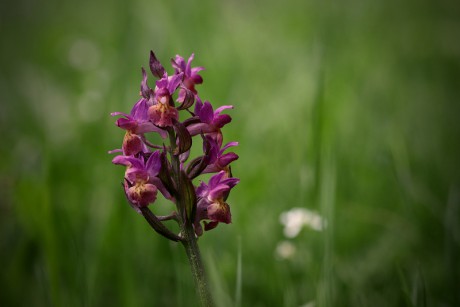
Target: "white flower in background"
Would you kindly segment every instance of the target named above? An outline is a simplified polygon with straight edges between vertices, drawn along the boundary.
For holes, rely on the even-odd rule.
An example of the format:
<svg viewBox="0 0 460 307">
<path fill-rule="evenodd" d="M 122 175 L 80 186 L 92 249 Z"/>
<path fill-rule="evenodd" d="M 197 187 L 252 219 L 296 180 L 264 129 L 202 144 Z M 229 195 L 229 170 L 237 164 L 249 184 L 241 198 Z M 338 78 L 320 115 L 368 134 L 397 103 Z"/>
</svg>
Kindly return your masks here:
<svg viewBox="0 0 460 307">
<path fill-rule="evenodd" d="M 296 252 L 296 248 L 294 244 L 288 241 L 282 241 L 280 242 L 279 242 L 276 248 L 276 256 L 281 259 L 288 259 L 293 257 Z"/>
<path fill-rule="evenodd" d="M 292 208 L 291 210 L 284 212 L 280 215 L 280 221 L 284 226 L 284 235 L 289 238 L 293 238 L 296 237 L 304 226 L 307 226 L 316 231 L 322 231 L 326 227 L 326 223 L 324 219 L 317 213 L 304 208 Z"/>
</svg>

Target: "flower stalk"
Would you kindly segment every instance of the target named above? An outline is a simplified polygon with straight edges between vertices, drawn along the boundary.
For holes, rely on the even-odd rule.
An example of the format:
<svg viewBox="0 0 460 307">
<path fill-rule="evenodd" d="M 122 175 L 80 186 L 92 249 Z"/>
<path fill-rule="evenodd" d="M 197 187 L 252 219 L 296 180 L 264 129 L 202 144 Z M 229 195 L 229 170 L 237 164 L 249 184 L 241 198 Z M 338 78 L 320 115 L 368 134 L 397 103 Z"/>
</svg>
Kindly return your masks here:
<svg viewBox="0 0 460 307">
<path fill-rule="evenodd" d="M 197 293 L 200 299 L 202 307 L 210 307 L 214 306 L 213 300 L 210 291 L 205 272 L 199 248 L 197 243 L 197 239 L 195 233 L 193 229 L 193 225 L 189 223 L 185 223 L 183 226 L 183 230 L 184 240 L 181 241 L 186 251 L 187 256 L 191 267 L 192 276 L 194 280 Z"/>
<path fill-rule="evenodd" d="M 193 225 L 187 218 L 186 212 L 180 212 L 179 220 L 182 237 L 181 243 L 184 247 L 190 264 L 192 276 L 194 280 L 196 291 L 200 299 L 201 305 L 204 307 L 210 307 L 214 306 L 207 279 L 198 244 L 197 239 Z M 171 160 L 175 176 L 175 179 L 179 186 L 182 185 L 180 173 L 180 162 L 178 156 L 171 153 L 176 150 L 174 133 L 170 133 L 171 155 Z M 177 209 L 185 208 L 193 206 L 193 204 L 186 204 L 187 199 L 181 196 L 177 201 Z"/>
<path fill-rule="evenodd" d="M 143 216 L 155 232 L 172 241 L 181 242 L 184 247 L 191 266 L 191 271 L 202 306 L 214 306 L 197 240 L 203 233 L 217 227 L 219 223 L 231 223 L 230 207 L 226 202 L 231 190 L 239 181 L 231 172 L 230 163 L 238 159 L 238 155 L 232 152 L 224 153 L 231 147 L 237 146 L 238 142 L 230 142 L 223 146 L 222 128 L 232 120 L 228 114 L 220 114 L 225 110 L 234 108 L 228 104 L 215 109 L 209 101 L 202 102 L 195 87 L 204 81 L 198 73 L 205 68 L 191 66 L 194 55 L 190 56 L 187 62 L 178 55 L 171 62 L 175 74 L 169 74 L 151 51 L 149 65 L 153 76 L 158 78 L 153 89 L 148 86 L 146 72 L 142 67 L 142 79 L 140 89 L 141 98 L 134 104 L 130 114 L 115 112 L 111 116 L 122 116 L 115 121 L 117 126 L 126 132 L 120 149 L 113 150 L 109 153 L 122 153 L 112 159 L 112 163 L 126 166 L 123 187 L 129 205 Z M 167 216 L 158 216 L 147 207 L 156 201 L 158 191 L 175 205 L 176 210 Z M 202 142 L 203 154 L 189 160 L 194 137 Z M 146 134 L 157 134 L 163 139 L 169 139 L 169 144 L 155 144 L 148 140 Z M 163 222 L 170 220 L 179 223 L 180 233 L 175 235 Z M 202 174 L 213 174 L 207 183 L 194 181 Z M 189 117 L 180 122 L 179 112 Z"/>
</svg>

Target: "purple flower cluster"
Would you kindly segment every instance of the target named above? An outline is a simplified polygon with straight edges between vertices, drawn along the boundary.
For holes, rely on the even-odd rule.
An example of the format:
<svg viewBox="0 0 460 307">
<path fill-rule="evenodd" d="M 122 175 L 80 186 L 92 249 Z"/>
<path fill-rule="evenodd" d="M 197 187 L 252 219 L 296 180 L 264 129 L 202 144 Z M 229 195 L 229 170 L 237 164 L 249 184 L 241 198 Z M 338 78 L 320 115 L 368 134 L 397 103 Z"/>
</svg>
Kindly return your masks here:
<svg viewBox="0 0 460 307">
<path fill-rule="evenodd" d="M 152 51 L 149 64 L 152 75 L 158 79 L 152 89 L 148 84 L 146 71 L 142 68 L 142 79 L 140 89 L 140 98 L 134 105 L 129 114 L 114 112 L 111 116 L 120 116 L 116 121 L 116 125 L 125 131 L 121 149 L 110 151 L 122 153 L 112 160 L 112 162 L 126 167 L 123 186 L 127 198 L 130 204 L 137 212 L 144 214 L 148 206 L 156 201 L 158 190 L 167 199 L 175 203 L 178 212 L 174 212 L 170 217 L 182 222 L 193 224 L 196 235 L 201 235 L 203 230 L 200 222 L 204 221 L 204 230 L 214 229 L 219 223 L 231 223 L 230 208 L 226 201 L 231 190 L 240 180 L 232 176 L 230 163 L 238 159 L 238 155 L 232 152 L 226 152 L 230 147 L 237 146 L 238 142 L 230 142 L 223 145 L 222 128 L 232 120 L 228 114 L 221 114 L 224 110 L 234 108 L 229 105 L 221 106 L 215 110 L 209 101 L 202 102 L 196 89 L 196 85 L 203 84 L 203 79 L 199 74 L 204 68 L 191 66 L 194 55 L 190 56 L 187 62 L 179 55 L 170 61 L 175 72 L 169 76 Z M 191 159 L 190 152 L 194 136 L 202 142 L 203 154 Z M 207 183 L 201 181 L 196 187 L 192 180 L 203 174 L 213 174 Z M 154 144 L 147 138 L 152 134 L 157 134 L 163 140 L 161 144 Z M 164 145 L 168 139 L 170 144 Z"/>
</svg>

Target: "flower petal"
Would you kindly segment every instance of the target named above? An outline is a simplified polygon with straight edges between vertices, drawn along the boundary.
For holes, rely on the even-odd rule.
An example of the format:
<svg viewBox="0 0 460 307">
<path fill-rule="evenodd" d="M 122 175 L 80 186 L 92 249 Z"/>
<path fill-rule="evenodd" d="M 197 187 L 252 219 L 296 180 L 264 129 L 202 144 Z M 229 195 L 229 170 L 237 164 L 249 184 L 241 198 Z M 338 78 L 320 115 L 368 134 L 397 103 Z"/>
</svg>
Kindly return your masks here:
<svg viewBox="0 0 460 307">
<path fill-rule="evenodd" d="M 216 109 L 215 114 L 216 115 L 220 114 L 223 110 L 230 109 L 231 109 L 235 108 L 231 105 L 225 105 L 223 106 L 222 106 Z"/>
<path fill-rule="evenodd" d="M 192 76 L 190 78 L 192 79 L 193 83 L 197 84 L 201 84 L 203 83 L 203 79 L 200 75 L 196 74 L 193 74 L 192 72 Z M 192 70 L 193 72 L 193 69 Z"/>
<path fill-rule="evenodd" d="M 182 56 L 176 55 L 175 59 L 171 59 L 171 64 L 174 69 L 175 69 L 175 73 L 177 74 L 184 71 L 185 69 L 185 62 Z"/>
<path fill-rule="evenodd" d="M 225 193 L 227 193 L 230 189 L 230 187 L 228 185 L 224 184 L 219 184 L 211 190 L 210 191 L 208 197 L 208 198 L 213 199 L 218 199 L 223 197 Z"/>
<path fill-rule="evenodd" d="M 193 61 L 194 57 L 194 53 L 192 53 L 188 60 L 187 65 L 186 65 L 184 73 L 185 73 L 185 76 L 191 76 L 191 62 Z"/>
<path fill-rule="evenodd" d="M 165 186 L 160 179 L 161 178 L 155 177 L 154 178 L 150 178 L 149 182 L 156 186 L 161 193 L 166 199 L 173 200 L 173 197 L 166 188 Z"/>
<path fill-rule="evenodd" d="M 137 134 L 141 134 L 149 132 L 157 132 L 164 140 L 167 136 L 167 131 L 156 126 L 153 123 L 149 122 L 144 122 L 140 124 L 137 127 L 134 132 Z"/>
<path fill-rule="evenodd" d="M 168 84 L 167 88 L 170 94 L 172 95 L 182 81 L 183 77 L 183 73 L 178 74 L 174 75 L 173 75 L 169 81 Z"/>
<path fill-rule="evenodd" d="M 228 204 L 227 203 L 215 202 L 208 206 L 208 218 L 215 222 L 231 223 L 231 217 L 230 208 Z"/>
<path fill-rule="evenodd" d="M 117 116 L 121 115 L 127 117 L 129 117 L 129 115 L 125 113 L 121 112 L 113 112 L 109 114 L 112 116 Z"/>
<path fill-rule="evenodd" d="M 147 182 L 149 178 L 149 176 L 147 172 L 142 168 L 132 167 L 128 167 L 125 172 L 125 177 L 130 183 L 134 184 L 137 182 Z"/>
<path fill-rule="evenodd" d="M 132 203 L 138 207 L 143 207 L 147 206 L 151 203 L 152 203 L 156 200 L 157 192 L 157 188 L 155 185 L 151 184 L 142 184 L 140 185 L 136 185 L 128 188 L 127 193 L 127 195 L 129 199 Z"/>
<path fill-rule="evenodd" d="M 148 109 L 150 106 L 150 104 L 148 100 L 144 98 L 141 98 L 140 100 L 136 102 L 131 111 L 130 114 L 132 118 L 139 122 L 142 121 L 148 121 Z"/>
<path fill-rule="evenodd" d="M 194 136 L 203 133 L 208 133 L 214 131 L 214 130 L 215 129 L 208 124 L 204 123 L 201 123 L 197 124 L 193 124 L 188 126 L 187 129 L 189 132 L 191 136 Z"/>
<path fill-rule="evenodd" d="M 231 147 L 237 146 L 240 144 L 237 142 L 230 142 L 228 143 L 223 147 L 222 148 L 220 151 L 220 153 L 222 153 L 227 149 Z"/>
<path fill-rule="evenodd" d="M 203 182 L 201 182 L 199 186 L 196 189 L 196 195 L 203 198 L 207 196 L 208 190 L 208 186 Z"/>
<path fill-rule="evenodd" d="M 201 100 L 197 95 L 196 97 L 196 101 L 195 105 L 194 112 L 196 115 L 200 114 L 201 110 L 203 106 L 203 104 Z"/>
<path fill-rule="evenodd" d="M 136 129 L 137 126 L 137 122 L 130 117 L 128 118 L 118 118 L 115 123 L 116 123 L 117 126 L 125 130 L 132 130 Z"/>
<path fill-rule="evenodd" d="M 225 154 L 219 157 L 218 162 L 219 160 L 218 164 L 222 167 L 224 167 L 226 166 L 232 162 L 238 159 L 239 157 L 238 155 L 232 152 Z"/>
<path fill-rule="evenodd" d="M 200 66 L 199 67 L 195 67 L 191 69 L 191 72 L 192 76 L 200 71 L 206 70 L 205 69 L 205 68 Z"/>
<path fill-rule="evenodd" d="M 150 89 L 147 84 L 147 76 L 146 72 L 143 67 L 142 70 L 142 76 L 143 76 L 140 89 L 141 93 L 144 98 L 148 99 L 150 95 Z"/>
<path fill-rule="evenodd" d="M 231 122 L 232 118 L 227 114 L 220 114 L 222 115 L 215 116 L 212 122 L 213 124 L 214 125 L 220 128 L 221 128 L 227 124 Z"/>
<path fill-rule="evenodd" d="M 143 168 L 143 163 L 138 159 L 132 156 L 118 155 L 113 158 L 112 161 L 113 164 L 122 165 L 130 167 Z"/>
<path fill-rule="evenodd" d="M 156 177 L 159 173 L 161 168 L 160 151 L 156 150 L 158 151 L 153 152 L 150 156 L 146 163 L 145 168 L 150 177 Z"/>
<path fill-rule="evenodd" d="M 127 131 L 124 137 L 122 146 L 123 154 L 127 156 L 135 155 L 145 149 L 145 146 L 142 140 L 137 134 L 133 134 L 129 131 Z"/>
<path fill-rule="evenodd" d="M 201 121 L 204 123 L 210 124 L 213 120 L 214 114 L 212 106 L 210 102 L 206 101 L 205 101 L 198 115 L 199 115 Z"/>
<path fill-rule="evenodd" d="M 223 183 L 227 185 L 231 188 L 232 188 L 237 185 L 240 181 L 240 179 L 232 177 L 231 178 L 227 178 L 222 181 L 222 183 Z"/>
<path fill-rule="evenodd" d="M 213 189 L 218 185 L 225 174 L 225 172 L 223 171 L 220 172 L 211 177 L 208 183 L 209 185 L 209 189 Z"/>
<path fill-rule="evenodd" d="M 210 221 L 212 222 L 207 223 L 209 222 L 204 222 L 205 228 L 204 226 L 205 231 L 208 231 L 213 229 L 217 227 L 219 223 L 220 222 L 214 221 Z"/>
</svg>

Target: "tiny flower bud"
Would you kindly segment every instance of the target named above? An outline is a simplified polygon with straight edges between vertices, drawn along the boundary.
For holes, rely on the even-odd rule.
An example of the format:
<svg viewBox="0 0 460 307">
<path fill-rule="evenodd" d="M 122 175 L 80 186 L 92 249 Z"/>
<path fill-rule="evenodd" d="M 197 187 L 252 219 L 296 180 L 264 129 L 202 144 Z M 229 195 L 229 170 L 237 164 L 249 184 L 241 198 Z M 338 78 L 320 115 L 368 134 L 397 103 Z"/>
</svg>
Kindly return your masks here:
<svg viewBox="0 0 460 307">
<path fill-rule="evenodd" d="M 163 67 L 156 57 L 153 51 L 151 51 L 150 54 L 150 59 L 149 63 L 150 69 L 153 75 L 159 78 L 162 78 L 165 73 L 165 71 Z"/>
</svg>

